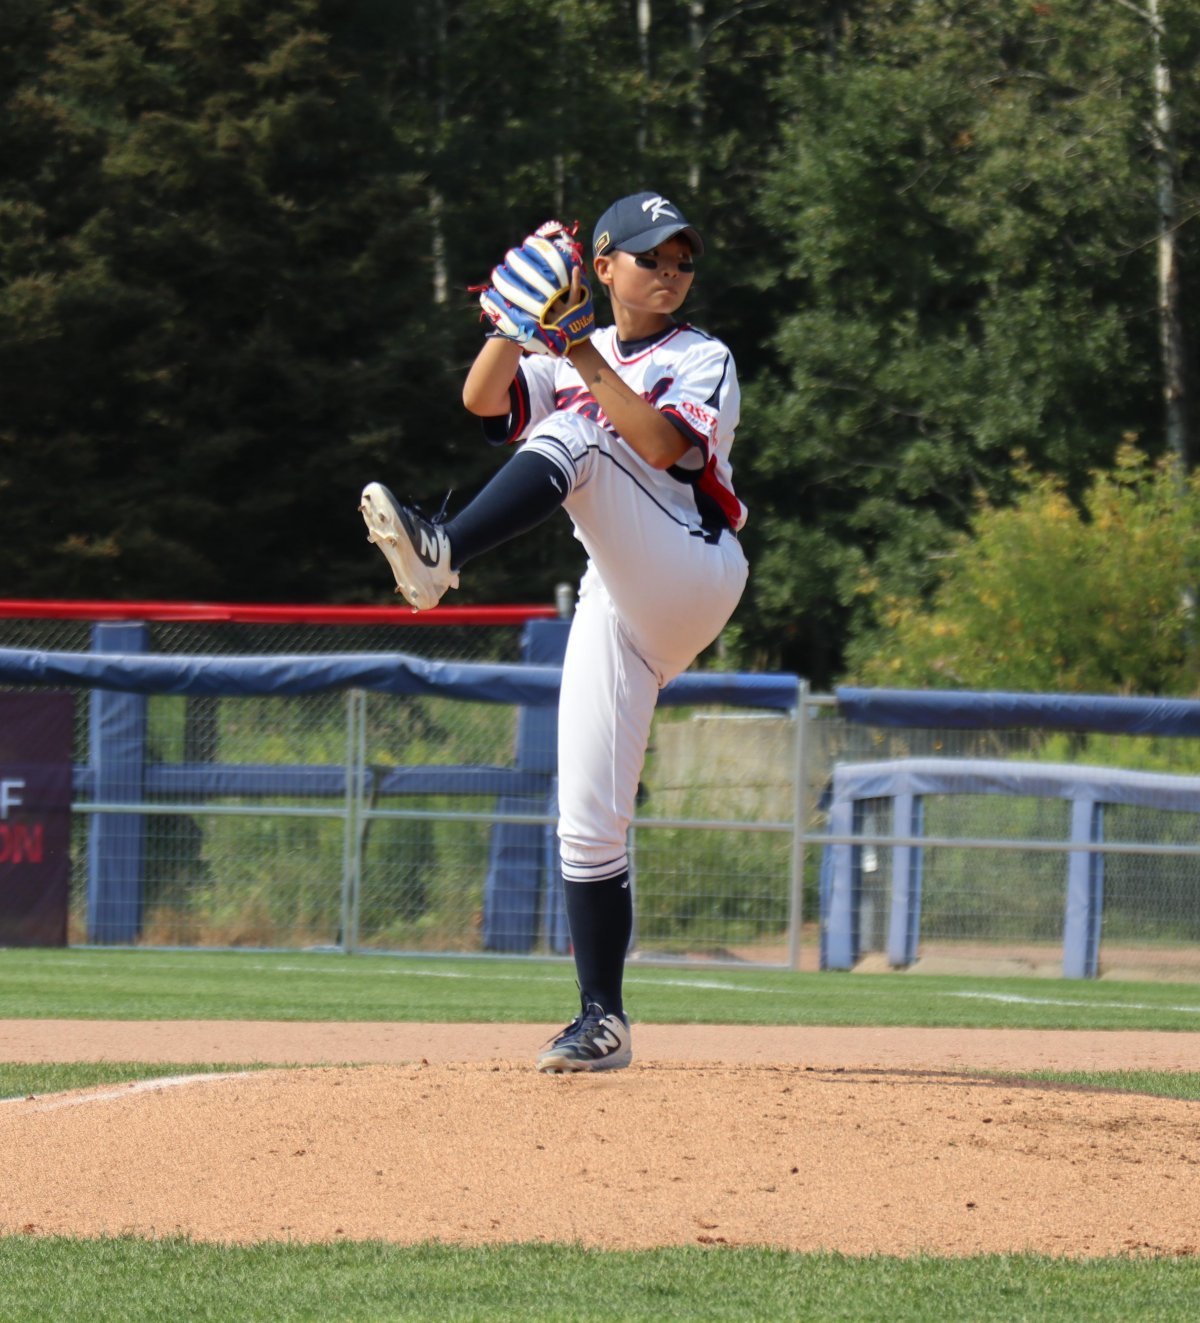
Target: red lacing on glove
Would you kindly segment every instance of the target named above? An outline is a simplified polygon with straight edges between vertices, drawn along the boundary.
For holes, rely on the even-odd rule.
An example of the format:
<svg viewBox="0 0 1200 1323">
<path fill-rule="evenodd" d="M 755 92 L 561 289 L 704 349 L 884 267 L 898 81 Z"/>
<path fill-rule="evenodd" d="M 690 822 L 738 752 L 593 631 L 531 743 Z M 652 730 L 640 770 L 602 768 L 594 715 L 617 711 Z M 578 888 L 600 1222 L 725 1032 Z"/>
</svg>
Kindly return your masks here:
<svg viewBox="0 0 1200 1323">
<path fill-rule="evenodd" d="M 576 260 L 582 262 L 582 244 L 576 239 L 580 226 L 580 222 L 577 218 L 569 228 L 560 222 L 549 222 L 534 233 L 542 237 L 551 238 L 552 242 L 564 242 L 572 251 Z M 557 240 L 551 237 L 556 232 L 550 229 L 552 225 L 557 226 L 557 233 L 561 236 L 561 240 Z M 548 233 L 542 234 L 543 229 Z"/>
<path fill-rule="evenodd" d="M 582 263 L 583 245 L 576 239 L 581 223 L 577 218 L 570 227 L 558 221 L 547 222 L 532 233 L 537 237 L 550 238 L 552 242 L 562 242 L 571 249 L 575 259 Z M 490 288 L 490 280 L 479 284 L 467 286 L 465 291 L 471 294 L 479 294 Z M 558 241 L 550 237 L 554 234 L 562 236 Z"/>
</svg>

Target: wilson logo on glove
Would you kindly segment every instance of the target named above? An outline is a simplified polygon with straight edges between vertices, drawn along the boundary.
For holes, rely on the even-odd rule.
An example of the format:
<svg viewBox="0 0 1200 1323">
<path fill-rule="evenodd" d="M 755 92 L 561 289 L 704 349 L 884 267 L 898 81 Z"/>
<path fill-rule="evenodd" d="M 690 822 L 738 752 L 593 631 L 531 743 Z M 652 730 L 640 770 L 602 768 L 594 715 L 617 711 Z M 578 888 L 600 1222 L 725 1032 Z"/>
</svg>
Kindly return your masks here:
<svg viewBox="0 0 1200 1323">
<path fill-rule="evenodd" d="M 594 330 L 594 311 L 589 301 L 588 306 L 576 315 L 569 314 L 563 317 L 561 324 L 563 328 L 575 343 Z"/>
</svg>

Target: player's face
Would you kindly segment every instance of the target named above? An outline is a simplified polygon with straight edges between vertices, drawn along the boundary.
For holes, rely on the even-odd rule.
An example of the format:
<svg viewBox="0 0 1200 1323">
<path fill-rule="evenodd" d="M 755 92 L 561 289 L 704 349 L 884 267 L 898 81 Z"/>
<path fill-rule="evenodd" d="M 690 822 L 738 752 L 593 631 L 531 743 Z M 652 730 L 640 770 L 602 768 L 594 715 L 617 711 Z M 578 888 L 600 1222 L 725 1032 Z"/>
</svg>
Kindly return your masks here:
<svg viewBox="0 0 1200 1323">
<path fill-rule="evenodd" d="M 651 316 L 669 317 L 683 304 L 694 277 L 693 255 L 686 239 L 676 236 L 643 253 L 616 252 L 597 260 L 597 275 L 608 286 L 614 307 L 620 306 L 630 313 Z"/>
</svg>

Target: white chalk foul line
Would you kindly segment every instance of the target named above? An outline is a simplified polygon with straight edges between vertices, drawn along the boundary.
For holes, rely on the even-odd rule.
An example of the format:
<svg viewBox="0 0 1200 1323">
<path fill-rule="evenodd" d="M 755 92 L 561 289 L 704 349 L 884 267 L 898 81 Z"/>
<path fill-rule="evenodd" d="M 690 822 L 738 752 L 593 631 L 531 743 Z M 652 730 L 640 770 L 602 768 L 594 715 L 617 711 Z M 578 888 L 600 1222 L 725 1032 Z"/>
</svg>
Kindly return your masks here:
<svg viewBox="0 0 1200 1323">
<path fill-rule="evenodd" d="M 627 984 L 639 984 L 647 986 L 666 986 L 696 989 L 766 994 L 779 990 L 749 985 L 745 985 L 698 979 L 651 978 L 626 975 L 623 981 Z"/>
<path fill-rule="evenodd" d="M 1200 1014 L 1200 1006 L 1147 1004 L 1128 1002 L 1106 1002 L 1032 997 L 1017 994 L 953 991 L 941 995 L 1014 1004 L 1149 1011 L 1159 1010 L 1189 1014 Z M 380 973 L 389 977 L 557 984 L 562 981 L 559 975 L 507 974 L 445 969 L 417 969 L 394 965 L 352 971 L 372 976 Z M 707 979 L 655 977 L 641 976 L 627 973 L 624 979 L 625 985 L 663 986 L 767 995 L 779 993 L 781 989 Z M 341 969 L 313 969 L 287 964 L 261 964 L 254 967 L 264 971 L 345 976 L 346 971 Z M 868 996 L 875 991 L 865 984 L 857 991 Z M 880 993 L 891 996 L 890 989 L 879 988 Z"/>
<path fill-rule="evenodd" d="M 1039 1005 L 1076 1008 L 1123 1009 L 1146 1011 L 1163 1011 L 1192 1014 L 1200 1014 L 1200 1006 L 1152 1004 L 1129 1002 L 1107 1002 L 1072 999 L 1043 998 L 1014 994 L 992 993 L 965 991 L 953 991 L 942 995 L 963 998 L 985 1000 L 1010 1004 Z"/>
<path fill-rule="evenodd" d="M 524 984 L 541 983 L 558 985 L 564 982 L 561 975 L 507 974 L 475 971 L 410 969 L 397 966 L 380 970 L 364 971 L 372 974 L 381 973 L 393 977 L 511 982 Z M 624 984 L 639 984 L 647 986 L 667 986 L 698 989 L 767 994 L 778 991 L 777 989 L 700 979 L 654 978 L 626 974 Z M 312 974 L 328 973 L 343 977 L 345 970 L 309 970 L 293 965 L 257 966 L 264 971 Z"/>
<path fill-rule="evenodd" d="M 186 1075 L 168 1076 L 132 1082 L 101 1091 L 93 1091 L 77 1095 L 56 1097 L 30 1108 L 31 1111 L 44 1112 L 95 1102 L 115 1101 L 148 1091 L 182 1086 L 194 1083 L 228 1079 L 255 1073 L 251 1071 L 235 1072 L 204 1072 Z M 28 1096 L 0 1099 L 0 1104 L 29 1102 Z"/>
</svg>

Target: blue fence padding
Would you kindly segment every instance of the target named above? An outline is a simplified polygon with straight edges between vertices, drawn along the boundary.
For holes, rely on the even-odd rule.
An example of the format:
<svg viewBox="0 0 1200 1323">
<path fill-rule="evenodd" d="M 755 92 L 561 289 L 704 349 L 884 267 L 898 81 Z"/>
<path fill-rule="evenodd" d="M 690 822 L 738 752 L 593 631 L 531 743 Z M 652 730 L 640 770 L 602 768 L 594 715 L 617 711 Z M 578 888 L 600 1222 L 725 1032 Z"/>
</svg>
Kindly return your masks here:
<svg viewBox="0 0 1200 1323">
<path fill-rule="evenodd" d="M 557 838 L 554 825 L 498 822 L 490 832 L 488 864 L 484 883 L 483 943 L 486 950 L 527 953 L 535 945 L 540 924 L 550 949 L 565 951 L 566 943 L 554 944 L 555 904 L 561 907 Z M 515 764 L 524 773 L 541 773 L 538 793 L 531 796 L 502 795 L 497 807 L 502 812 L 531 812 L 549 814 L 554 800 L 553 779 L 557 771 L 557 703 L 553 706 L 523 706 L 518 709 L 515 744 Z M 549 667 L 559 677 L 571 626 L 568 620 L 528 621 L 522 630 L 522 660 L 525 667 Z"/>
<path fill-rule="evenodd" d="M 90 941 L 98 943 L 126 943 L 135 941 L 141 929 L 144 858 L 143 816 L 136 814 L 101 815 L 90 826 L 88 841 L 87 929 Z M 95 795 L 109 803 L 137 803 L 142 800 L 147 726 L 147 700 L 141 693 L 105 691 L 91 694 L 89 720 Z M 124 657 L 148 644 L 149 631 L 141 622 L 99 622 L 93 626 L 92 641 L 98 655 L 91 659 L 102 663 L 106 653 Z"/>
<path fill-rule="evenodd" d="M 552 777 L 557 771 L 557 697 L 554 706 L 522 707 L 517 713 L 516 746 L 516 764 L 523 769 L 541 771 Z M 527 665 L 553 668 L 560 676 L 571 622 L 564 620 L 528 621 L 522 632 L 522 662 Z"/>
<path fill-rule="evenodd" d="M 942 793 L 1001 794 L 1069 799 L 1081 799 L 1195 813 L 1200 813 L 1200 777 L 1089 765 L 932 757 L 901 759 L 836 767 L 832 800 L 890 798 L 898 794 L 921 795 Z"/>
<path fill-rule="evenodd" d="M 1097 976 L 1099 968 L 1099 951 L 1103 902 L 1104 859 L 1102 855 L 1086 852 L 1077 852 L 1068 856 L 1066 897 L 1064 911 L 1063 948 L 1063 973 L 1065 977 L 1090 978 Z M 1071 840 L 1086 843 L 1099 843 L 1103 838 L 1104 804 L 1077 797 L 1071 803 Z"/>
<path fill-rule="evenodd" d="M 543 890 L 541 923 L 544 941 L 549 950 L 559 954 L 566 954 L 572 949 L 561 872 L 556 828 L 552 826 L 546 830 L 544 840 L 545 860 L 543 869 L 546 884 Z M 549 815 L 557 820 L 558 813 L 557 778 L 554 778 L 546 808 Z"/>
<path fill-rule="evenodd" d="M 1164 698 L 964 691 L 923 691 L 843 687 L 835 690 L 839 714 L 850 721 L 881 727 L 970 729 L 1033 728 L 1071 731 L 1172 736 L 1200 736 L 1200 701 Z"/>
<path fill-rule="evenodd" d="M 685 672 L 672 681 L 660 692 L 658 706 L 720 705 L 759 708 L 786 712 L 798 709 L 800 698 L 800 681 L 796 675 L 783 673 L 751 673 Z"/>
<path fill-rule="evenodd" d="M 483 936 L 485 949 L 503 952 L 529 952 L 535 943 L 544 890 L 543 877 L 547 859 L 546 836 L 554 837 L 554 825 L 508 823 L 496 823 L 490 834 L 488 864 L 484 891 Z M 537 796 L 500 796 L 496 806 L 499 813 L 545 813 L 548 796 L 544 793 Z"/>
<path fill-rule="evenodd" d="M 887 947 L 889 961 L 895 966 L 909 965 L 916 957 L 918 942 L 924 865 L 923 852 L 920 847 L 895 846 L 893 856 L 893 894 L 888 926 Z M 909 791 L 896 794 L 892 804 L 892 835 L 899 836 L 919 837 L 924 835 L 925 806 L 923 797 Z"/>
<path fill-rule="evenodd" d="M 197 763 L 154 765 L 145 762 L 146 695 L 293 696 L 358 688 L 399 695 L 425 695 L 515 705 L 520 711 L 516 768 L 404 767 L 369 773 L 375 795 L 444 795 L 535 796 L 525 807 L 548 803 L 557 755 L 551 736 L 561 679 L 561 659 L 568 623 L 540 620 L 526 625 L 522 665 L 433 661 L 400 653 L 224 656 L 165 656 L 145 653 L 149 636 L 144 624 L 101 622 L 94 627 L 92 653 L 0 648 L 0 684 L 86 687 L 91 690 L 92 765 L 76 772 L 76 791 L 96 803 L 138 803 L 148 796 L 178 800 L 228 796 L 333 796 L 345 793 L 344 771 L 338 768 L 264 767 Z M 90 823 L 88 885 L 89 937 L 94 942 L 135 942 L 142 922 L 142 816 L 100 813 Z M 785 711 L 796 710 L 802 690 L 797 676 L 785 674 L 686 673 L 660 694 L 660 705 L 717 705 Z M 542 860 L 526 877 L 536 890 L 531 928 L 537 925 L 537 903 L 562 942 L 561 894 L 547 885 L 545 828 L 534 825 L 497 823 L 499 860 L 517 849 L 525 861 Z"/>
<path fill-rule="evenodd" d="M 0 648 L 0 683 L 82 686 L 125 693 L 230 696 L 287 696 L 357 688 L 396 694 L 437 696 L 531 707 L 556 705 L 562 668 L 545 665 L 438 662 L 399 653 L 226 656 L 167 656 L 130 653 L 109 655 Z M 799 688 L 795 675 L 703 672 L 682 674 L 662 691 L 659 705 L 716 705 L 791 710 L 797 707 Z"/>
</svg>

